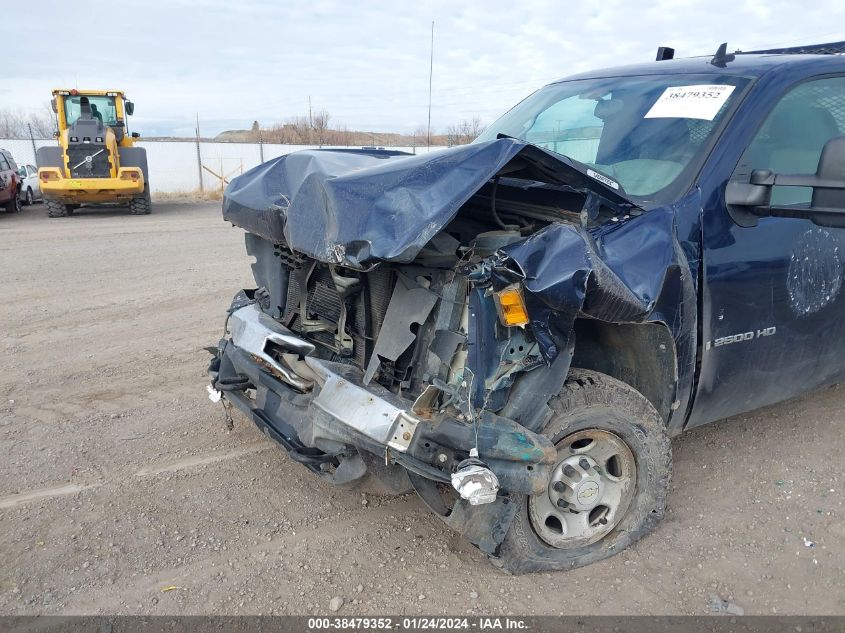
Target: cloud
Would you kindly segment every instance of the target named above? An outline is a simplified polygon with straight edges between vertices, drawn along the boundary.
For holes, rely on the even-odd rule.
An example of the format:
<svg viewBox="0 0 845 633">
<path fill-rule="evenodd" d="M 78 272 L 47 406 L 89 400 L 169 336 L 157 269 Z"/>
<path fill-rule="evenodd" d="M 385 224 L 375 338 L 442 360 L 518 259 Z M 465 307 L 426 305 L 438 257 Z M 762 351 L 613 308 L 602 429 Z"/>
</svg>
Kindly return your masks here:
<svg viewBox="0 0 845 633">
<path fill-rule="evenodd" d="M 15 88 L 3 95 L 3 105 L 40 111 L 53 87 L 124 88 L 138 105 L 133 128 L 149 134 L 193 130 L 197 112 L 204 132 L 215 133 L 226 127 L 248 126 L 255 118 L 266 124 L 308 112 L 309 96 L 313 108 L 329 110 L 334 122 L 360 129 L 409 131 L 427 121 L 430 25 L 436 21 L 432 122 L 439 130 L 460 119 L 478 116 L 489 122 L 540 85 L 574 72 L 653 59 L 658 44 L 675 46 L 679 56 L 712 53 L 721 41 L 743 49 L 837 39 L 830 25 L 839 23 L 845 14 L 843 3 L 822 0 L 809 11 L 803 6 L 781 0 L 725 1 L 660 0 L 638 3 L 609 0 L 599 3 L 540 0 L 533 2 L 490 1 L 393 3 L 366 1 L 317 0 L 279 3 L 254 0 L 146 0 L 139 12 L 136 3 L 68 2 L 48 1 L 33 24 L 30 4 L 16 2 L 3 9 L 8 23 L 33 25 L 5 32 L 5 43 L 15 62 L 4 68 L 5 82 Z"/>
</svg>

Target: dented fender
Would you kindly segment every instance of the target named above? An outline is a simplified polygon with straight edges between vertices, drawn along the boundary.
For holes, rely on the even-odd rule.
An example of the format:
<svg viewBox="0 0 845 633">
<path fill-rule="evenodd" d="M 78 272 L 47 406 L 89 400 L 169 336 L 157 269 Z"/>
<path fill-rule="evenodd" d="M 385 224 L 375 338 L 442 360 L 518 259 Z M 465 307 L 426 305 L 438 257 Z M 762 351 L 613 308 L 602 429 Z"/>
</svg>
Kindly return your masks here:
<svg viewBox="0 0 845 633">
<path fill-rule="evenodd" d="M 576 318 L 590 318 L 609 323 L 662 323 L 672 333 L 677 361 L 675 391 L 688 391 L 693 379 L 697 320 L 696 273 L 678 237 L 677 221 L 679 210 L 700 207 L 700 195 L 696 191 L 674 205 L 653 209 L 640 215 L 606 223 L 590 229 L 570 223 L 553 223 L 527 238 L 504 247 L 484 263 L 476 273 L 476 284 L 488 280 L 495 292 L 515 283 L 521 283 L 530 320 L 529 326 L 548 365 L 570 344 Z"/>
</svg>

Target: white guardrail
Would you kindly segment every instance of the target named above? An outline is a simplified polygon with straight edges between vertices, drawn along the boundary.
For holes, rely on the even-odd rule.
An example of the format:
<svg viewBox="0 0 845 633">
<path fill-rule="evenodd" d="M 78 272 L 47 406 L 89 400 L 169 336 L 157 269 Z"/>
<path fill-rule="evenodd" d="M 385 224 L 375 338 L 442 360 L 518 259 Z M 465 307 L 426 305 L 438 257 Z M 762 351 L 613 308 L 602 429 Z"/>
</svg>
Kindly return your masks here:
<svg viewBox="0 0 845 633">
<path fill-rule="evenodd" d="M 197 143 L 191 140 L 183 141 L 141 141 L 136 144 L 147 149 L 151 188 L 153 193 L 194 193 L 202 189 L 206 191 L 221 190 L 220 175 L 229 179 L 261 163 L 263 154 L 264 161 L 303 149 L 312 149 L 318 146 L 222 142 L 199 142 L 199 151 L 203 182 L 200 182 L 200 167 L 197 154 Z M 52 139 L 0 139 L 0 148 L 10 151 L 17 164 L 35 164 L 34 147 L 55 145 L 56 141 Z M 427 147 L 386 147 L 385 149 L 403 151 L 411 153 L 423 153 L 429 151 Z M 443 148 L 432 146 L 431 151 Z"/>
</svg>

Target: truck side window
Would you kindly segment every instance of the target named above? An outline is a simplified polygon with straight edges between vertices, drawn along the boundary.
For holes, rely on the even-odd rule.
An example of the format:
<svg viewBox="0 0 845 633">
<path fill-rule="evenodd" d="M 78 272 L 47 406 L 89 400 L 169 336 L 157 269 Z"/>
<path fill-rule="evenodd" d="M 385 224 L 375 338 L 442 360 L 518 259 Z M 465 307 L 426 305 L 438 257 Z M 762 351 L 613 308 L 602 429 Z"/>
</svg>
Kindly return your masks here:
<svg viewBox="0 0 845 633">
<path fill-rule="evenodd" d="M 845 77 L 834 77 L 806 82 L 789 91 L 770 113 L 739 163 L 745 169 L 770 169 L 777 174 L 812 174 L 816 172 L 821 152 L 826 142 L 845 133 Z M 772 192 L 772 204 L 777 206 L 798 205 L 810 205 L 813 190 L 808 187 L 775 187 Z"/>
</svg>

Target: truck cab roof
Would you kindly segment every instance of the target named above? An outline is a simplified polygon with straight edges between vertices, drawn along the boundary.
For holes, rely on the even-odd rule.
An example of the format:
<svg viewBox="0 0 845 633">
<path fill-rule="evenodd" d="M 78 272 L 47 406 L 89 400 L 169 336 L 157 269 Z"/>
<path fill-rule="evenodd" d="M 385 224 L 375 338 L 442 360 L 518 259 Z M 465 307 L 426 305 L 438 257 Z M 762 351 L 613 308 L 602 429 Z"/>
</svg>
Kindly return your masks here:
<svg viewBox="0 0 845 633">
<path fill-rule="evenodd" d="M 734 59 L 725 62 L 723 67 L 711 64 L 712 56 L 706 56 L 674 59 L 614 67 L 572 75 L 552 83 L 557 83 L 579 79 L 591 79 L 626 76 L 661 75 L 674 74 L 684 75 L 697 74 L 730 75 L 757 78 L 774 71 L 787 72 L 797 77 L 839 72 L 845 72 L 845 55 L 795 54 L 756 54 L 736 53 Z"/>
</svg>

